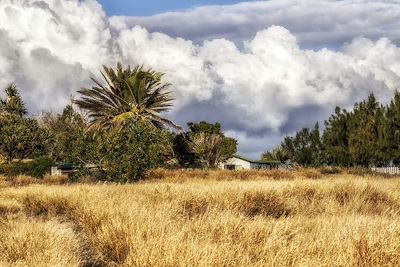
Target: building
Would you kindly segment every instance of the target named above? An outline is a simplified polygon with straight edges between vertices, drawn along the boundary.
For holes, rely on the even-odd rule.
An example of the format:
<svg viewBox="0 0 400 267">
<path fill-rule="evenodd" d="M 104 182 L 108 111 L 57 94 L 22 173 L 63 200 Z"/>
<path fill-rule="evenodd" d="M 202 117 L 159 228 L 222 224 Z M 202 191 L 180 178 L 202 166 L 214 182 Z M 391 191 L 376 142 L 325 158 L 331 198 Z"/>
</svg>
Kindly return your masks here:
<svg viewBox="0 0 400 267">
<path fill-rule="evenodd" d="M 248 170 L 252 169 L 261 170 L 276 168 L 280 165 L 280 162 L 278 161 L 255 160 L 250 159 L 242 156 L 236 155 L 233 156 L 233 157 L 227 160 L 223 163 L 220 166 L 221 169 L 232 170 Z"/>
</svg>

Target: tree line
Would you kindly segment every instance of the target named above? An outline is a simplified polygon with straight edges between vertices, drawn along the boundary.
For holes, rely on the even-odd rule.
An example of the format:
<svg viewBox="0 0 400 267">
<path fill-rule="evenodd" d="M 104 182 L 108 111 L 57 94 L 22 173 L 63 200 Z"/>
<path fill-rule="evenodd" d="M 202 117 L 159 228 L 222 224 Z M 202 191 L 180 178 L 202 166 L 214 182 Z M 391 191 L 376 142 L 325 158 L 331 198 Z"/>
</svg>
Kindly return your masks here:
<svg viewBox="0 0 400 267">
<path fill-rule="evenodd" d="M 214 168 L 237 152 L 237 140 L 224 136 L 220 123 L 196 122 L 187 123 L 187 131 L 164 116 L 174 104 L 171 95 L 170 85 L 162 82 L 163 73 L 139 66 L 132 68 L 118 64 L 116 68 L 103 67 L 102 75 L 104 79 L 104 83 L 92 78 L 94 86 L 90 88 L 83 88 L 78 91 L 80 98 L 67 105 L 60 114 L 46 112 L 37 117 L 28 116 L 27 108 L 15 84 L 9 85 L 5 90 L 5 98 L 0 98 L 0 156 L 8 166 L 25 159 L 46 158 L 55 163 L 70 163 L 80 170 L 78 175 L 93 175 L 100 179 L 124 182 L 143 178 L 153 169 L 158 167 L 173 168 L 179 167 L 190 168 Z M 88 173 L 87 165 L 97 165 L 95 173 Z"/>
<path fill-rule="evenodd" d="M 171 85 L 162 82 L 163 73 L 139 66 L 132 68 L 118 64 L 115 69 L 104 66 L 102 73 L 104 82 L 93 79 L 94 86 L 90 88 L 83 88 L 78 91 L 80 98 L 67 105 L 60 114 L 45 112 L 37 117 L 28 116 L 27 108 L 15 84 L 11 84 L 5 88 L 5 98 L 0 98 L 0 157 L 8 166 L 25 159 L 49 159 L 41 162 L 62 163 L 71 163 L 80 170 L 79 175 L 94 175 L 100 179 L 116 181 L 128 181 L 142 179 L 153 169 L 158 167 L 171 168 L 215 168 L 237 152 L 237 140 L 224 136 L 221 123 L 195 122 L 188 122 L 186 131 L 165 116 L 172 106 Z M 393 99 L 386 105 L 380 104 L 372 93 L 365 100 L 355 104 L 351 111 L 338 107 L 326 121 L 322 130 L 317 122 L 312 129 L 304 128 L 292 136 L 286 136 L 278 147 L 262 154 L 262 159 L 294 163 L 305 167 L 322 165 L 347 167 L 400 164 L 400 92 L 395 92 Z M 87 165 L 97 165 L 96 174 L 88 173 Z"/>
<path fill-rule="evenodd" d="M 386 105 L 380 104 L 377 100 L 374 94 L 370 94 L 367 99 L 355 104 L 351 112 L 337 106 L 334 112 L 325 122 L 322 132 L 317 122 L 312 129 L 304 128 L 294 134 L 294 136 L 286 136 L 279 146 L 274 149 L 263 154 L 261 158 L 295 162 L 302 166 L 320 166 L 325 165 L 347 167 L 362 167 L 396 165 L 400 164 L 400 93 L 396 91 L 390 102 Z"/>
</svg>

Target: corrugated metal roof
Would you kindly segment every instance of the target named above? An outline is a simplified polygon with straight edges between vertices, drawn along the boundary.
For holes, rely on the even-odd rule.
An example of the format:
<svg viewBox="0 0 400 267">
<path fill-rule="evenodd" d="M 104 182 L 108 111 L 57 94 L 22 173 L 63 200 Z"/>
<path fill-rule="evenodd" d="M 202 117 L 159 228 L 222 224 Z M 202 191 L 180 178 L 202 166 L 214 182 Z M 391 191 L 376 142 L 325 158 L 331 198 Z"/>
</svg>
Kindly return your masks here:
<svg viewBox="0 0 400 267">
<path fill-rule="evenodd" d="M 276 161 L 260 160 L 253 160 L 249 158 L 239 155 L 235 155 L 232 157 L 235 157 L 242 160 L 252 163 L 267 164 L 279 164 L 281 163 L 280 161 Z"/>
</svg>

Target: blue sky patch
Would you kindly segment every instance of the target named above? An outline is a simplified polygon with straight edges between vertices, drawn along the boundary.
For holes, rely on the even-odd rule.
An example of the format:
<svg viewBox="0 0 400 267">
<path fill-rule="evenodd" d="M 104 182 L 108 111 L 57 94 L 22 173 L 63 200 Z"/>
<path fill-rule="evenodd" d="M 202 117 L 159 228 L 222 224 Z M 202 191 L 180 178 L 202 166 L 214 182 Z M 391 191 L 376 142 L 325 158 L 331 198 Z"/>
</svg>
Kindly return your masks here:
<svg viewBox="0 0 400 267">
<path fill-rule="evenodd" d="M 186 0 L 182 1 L 170 0 L 145 0 L 147 1 L 139 0 L 99 0 L 107 14 L 107 15 L 111 16 L 115 15 L 134 16 L 147 16 L 159 13 L 170 11 L 174 11 L 187 9 L 191 7 L 197 6 L 208 5 L 220 5 L 237 3 L 244 1 L 236 0 L 206 0 L 202 1 Z"/>
</svg>

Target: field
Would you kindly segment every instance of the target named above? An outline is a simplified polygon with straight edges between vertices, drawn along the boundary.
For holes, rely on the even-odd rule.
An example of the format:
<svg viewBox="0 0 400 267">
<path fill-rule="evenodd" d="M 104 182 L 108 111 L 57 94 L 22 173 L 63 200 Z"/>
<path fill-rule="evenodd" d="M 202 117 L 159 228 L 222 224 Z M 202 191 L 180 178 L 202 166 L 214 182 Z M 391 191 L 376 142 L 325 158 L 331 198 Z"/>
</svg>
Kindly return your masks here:
<svg viewBox="0 0 400 267">
<path fill-rule="evenodd" d="M 0 266 L 400 266 L 400 179 L 366 175 L 337 174 L 323 175 L 314 170 L 304 170 L 292 173 L 277 170 L 268 172 L 160 172 L 153 174 L 155 179 L 135 184 L 75 184 L 57 185 L 57 180 L 38 183 L 28 177 L 19 177 L 17 182 L 6 181 L 4 177 L 0 181 Z"/>
</svg>

